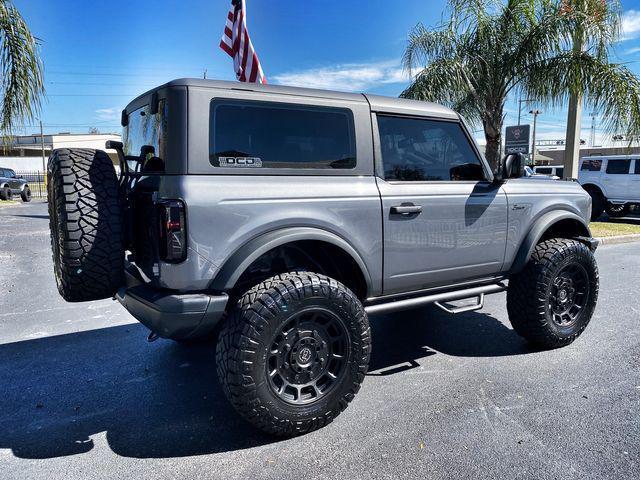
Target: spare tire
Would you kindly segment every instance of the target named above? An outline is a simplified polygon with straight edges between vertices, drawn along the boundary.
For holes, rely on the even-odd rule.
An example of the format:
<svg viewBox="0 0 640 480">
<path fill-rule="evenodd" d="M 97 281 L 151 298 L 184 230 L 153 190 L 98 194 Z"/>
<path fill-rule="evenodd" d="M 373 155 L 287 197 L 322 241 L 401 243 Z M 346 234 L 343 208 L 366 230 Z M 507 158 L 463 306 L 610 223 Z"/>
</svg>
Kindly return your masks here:
<svg viewBox="0 0 640 480">
<path fill-rule="evenodd" d="M 124 255 L 122 203 L 119 185 L 114 167 L 109 157 L 104 151 L 89 149 L 59 149 L 53 151 L 48 162 L 48 202 L 54 270 L 57 286 L 62 297 L 69 302 L 77 302 L 102 299 L 112 297 L 124 282 Z"/>
</svg>

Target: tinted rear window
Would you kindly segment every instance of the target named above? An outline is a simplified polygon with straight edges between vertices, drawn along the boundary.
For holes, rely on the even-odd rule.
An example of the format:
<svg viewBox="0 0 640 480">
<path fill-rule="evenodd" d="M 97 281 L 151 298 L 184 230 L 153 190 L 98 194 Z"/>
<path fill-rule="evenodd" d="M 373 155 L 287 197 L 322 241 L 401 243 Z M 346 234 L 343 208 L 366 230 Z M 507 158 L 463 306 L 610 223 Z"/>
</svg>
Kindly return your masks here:
<svg viewBox="0 0 640 480">
<path fill-rule="evenodd" d="M 131 112 L 128 116 L 128 124 L 123 131 L 123 142 L 125 155 L 132 156 L 140 156 L 142 146 L 152 146 L 155 152 L 155 156 L 164 159 L 165 157 L 168 108 L 166 101 L 163 98 L 159 103 L 158 113 L 151 115 L 149 106 L 147 105 Z"/>
<path fill-rule="evenodd" d="M 536 173 L 543 174 L 550 174 L 552 173 L 552 169 L 543 167 L 542 168 L 538 167 L 536 167 L 535 170 Z"/>
<path fill-rule="evenodd" d="M 611 174 L 625 174 L 629 173 L 630 160 L 626 159 L 619 159 L 617 160 L 609 160 L 606 169 L 606 173 Z"/>
<path fill-rule="evenodd" d="M 640 159 L 636 159 L 635 162 L 635 174 L 640 174 Z"/>
<path fill-rule="evenodd" d="M 353 115 L 349 109 L 260 102 L 213 100 L 210 109 L 210 163 L 216 167 L 259 168 L 310 168 L 351 169 L 356 166 L 356 152 Z"/>
</svg>

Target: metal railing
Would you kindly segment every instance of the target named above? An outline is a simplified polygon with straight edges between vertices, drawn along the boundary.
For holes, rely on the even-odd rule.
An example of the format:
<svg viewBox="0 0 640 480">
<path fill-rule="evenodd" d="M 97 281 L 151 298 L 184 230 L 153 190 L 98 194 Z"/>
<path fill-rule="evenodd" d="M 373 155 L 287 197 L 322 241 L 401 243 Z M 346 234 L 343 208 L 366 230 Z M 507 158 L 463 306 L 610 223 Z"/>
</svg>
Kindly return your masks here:
<svg viewBox="0 0 640 480">
<path fill-rule="evenodd" d="M 31 191 L 32 197 L 37 198 L 47 198 L 46 185 L 46 175 L 43 171 L 29 170 L 19 170 L 15 172 L 18 177 L 22 177 L 26 181 L 29 186 Z"/>
</svg>

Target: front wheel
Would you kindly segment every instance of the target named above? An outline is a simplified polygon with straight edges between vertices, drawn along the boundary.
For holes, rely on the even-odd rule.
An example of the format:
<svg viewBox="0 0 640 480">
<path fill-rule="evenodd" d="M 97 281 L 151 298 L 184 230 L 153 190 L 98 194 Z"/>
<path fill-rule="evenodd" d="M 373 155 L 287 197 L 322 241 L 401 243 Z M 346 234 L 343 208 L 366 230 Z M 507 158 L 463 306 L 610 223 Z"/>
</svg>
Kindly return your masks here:
<svg viewBox="0 0 640 480">
<path fill-rule="evenodd" d="M 355 295 L 342 284 L 326 276 L 308 272 L 292 272 L 275 276 L 257 285 L 242 296 L 222 328 L 217 344 L 217 371 L 225 395 L 240 414 L 257 427 L 265 432 L 281 436 L 292 436 L 318 429 L 331 422 L 356 395 L 367 371 L 371 347 L 370 327 L 363 306 Z"/>
<path fill-rule="evenodd" d="M 23 202 L 30 202 L 32 197 L 31 191 L 29 187 L 27 186 L 25 186 L 22 191 L 21 193 L 21 197 Z"/>
<path fill-rule="evenodd" d="M 515 331 L 531 342 L 545 348 L 555 348 L 570 344 L 584 331 L 592 316 L 597 300 L 599 284 L 598 271 L 594 256 L 586 245 L 576 240 L 570 239 L 554 238 L 538 244 L 523 271 L 510 277 L 507 295 L 507 308 L 510 321 Z"/>
</svg>

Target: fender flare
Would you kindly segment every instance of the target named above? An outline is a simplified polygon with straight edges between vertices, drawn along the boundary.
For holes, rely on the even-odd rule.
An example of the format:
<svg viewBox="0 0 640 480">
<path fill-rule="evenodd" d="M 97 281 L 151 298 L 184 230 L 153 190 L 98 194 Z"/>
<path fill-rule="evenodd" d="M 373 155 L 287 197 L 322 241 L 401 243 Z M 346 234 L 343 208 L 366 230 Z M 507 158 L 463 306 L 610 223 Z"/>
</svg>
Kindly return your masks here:
<svg viewBox="0 0 640 480">
<path fill-rule="evenodd" d="M 372 292 L 372 280 L 365 263 L 360 255 L 349 243 L 339 236 L 326 230 L 312 227 L 290 227 L 269 232 L 252 239 L 239 248 L 229 257 L 211 283 L 211 289 L 219 291 L 228 291 L 232 289 L 244 271 L 258 258 L 265 253 L 279 246 L 296 241 L 307 240 L 323 241 L 339 247 L 352 257 L 360 269 L 364 277 L 368 292 Z"/>
<path fill-rule="evenodd" d="M 536 245 L 548 229 L 560 221 L 569 219 L 577 221 L 583 228 L 579 235 L 576 236 L 591 238 L 591 233 L 587 223 L 578 215 L 569 211 L 559 211 L 555 210 L 544 214 L 538 219 L 522 241 L 510 270 L 510 274 L 518 273 L 523 269 L 530 258 Z"/>
</svg>

